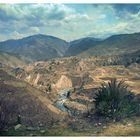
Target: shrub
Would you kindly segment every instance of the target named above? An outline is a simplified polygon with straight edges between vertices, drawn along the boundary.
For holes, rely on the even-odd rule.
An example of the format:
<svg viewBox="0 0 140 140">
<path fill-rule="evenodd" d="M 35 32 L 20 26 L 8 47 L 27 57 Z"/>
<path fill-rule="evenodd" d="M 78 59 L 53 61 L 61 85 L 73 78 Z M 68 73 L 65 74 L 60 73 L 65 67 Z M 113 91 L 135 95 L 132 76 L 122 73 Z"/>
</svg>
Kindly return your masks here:
<svg viewBox="0 0 140 140">
<path fill-rule="evenodd" d="M 17 118 L 17 124 L 21 124 L 21 115 L 18 115 Z"/>
<path fill-rule="evenodd" d="M 127 86 L 123 80 L 119 82 L 114 78 L 115 79 L 111 79 L 111 81 L 106 84 L 107 83 L 102 84 L 102 86 L 101 86 L 96 94 L 95 100 L 95 104 L 96 112 L 100 115 L 111 118 L 112 119 L 118 120 L 123 118 L 131 116 L 135 114 L 136 114 L 137 103 L 134 100 L 134 94 L 127 89 Z"/>
<path fill-rule="evenodd" d="M 50 92 L 52 90 L 51 85 L 50 83 L 48 86 L 48 91 Z"/>
</svg>

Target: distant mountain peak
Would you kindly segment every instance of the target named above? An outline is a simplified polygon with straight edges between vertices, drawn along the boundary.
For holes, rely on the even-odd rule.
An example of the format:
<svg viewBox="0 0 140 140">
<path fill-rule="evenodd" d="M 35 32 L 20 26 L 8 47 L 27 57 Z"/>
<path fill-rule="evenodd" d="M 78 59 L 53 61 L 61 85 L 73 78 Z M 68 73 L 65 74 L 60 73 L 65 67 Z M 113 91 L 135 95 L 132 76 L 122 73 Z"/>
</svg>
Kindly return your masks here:
<svg viewBox="0 0 140 140">
<path fill-rule="evenodd" d="M 64 40 L 60 39 L 59 38 L 48 35 L 40 34 L 36 34 L 34 35 L 30 35 L 32 36 L 25 37 L 21 39 L 14 40 L 10 40 L 2 42 L 0 42 L 0 50 L 5 52 L 14 53 L 18 54 L 18 55 L 28 59 L 31 61 L 32 59 L 33 61 L 40 60 L 44 60 L 58 57 L 62 57 L 65 52 L 67 49 L 69 45 L 69 43 Z"/>
</svg>

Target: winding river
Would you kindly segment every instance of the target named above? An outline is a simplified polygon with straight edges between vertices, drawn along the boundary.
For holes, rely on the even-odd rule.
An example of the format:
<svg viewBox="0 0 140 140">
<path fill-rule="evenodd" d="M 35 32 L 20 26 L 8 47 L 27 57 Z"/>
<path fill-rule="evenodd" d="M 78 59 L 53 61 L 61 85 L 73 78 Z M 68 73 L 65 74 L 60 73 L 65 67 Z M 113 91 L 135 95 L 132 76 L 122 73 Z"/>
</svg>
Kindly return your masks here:
<svg viewBox="0 0 140 140">
<path fill-rule="evenodd" d="M 70 93 L 70 89 L 66 89 L 59 91 L 59 98 L 54 104 L 55 106 L 61 110 L 61 111 L 70 113 L 70 110 L 64 106 L 64 104 L 68 99 Z"/>
</svg>

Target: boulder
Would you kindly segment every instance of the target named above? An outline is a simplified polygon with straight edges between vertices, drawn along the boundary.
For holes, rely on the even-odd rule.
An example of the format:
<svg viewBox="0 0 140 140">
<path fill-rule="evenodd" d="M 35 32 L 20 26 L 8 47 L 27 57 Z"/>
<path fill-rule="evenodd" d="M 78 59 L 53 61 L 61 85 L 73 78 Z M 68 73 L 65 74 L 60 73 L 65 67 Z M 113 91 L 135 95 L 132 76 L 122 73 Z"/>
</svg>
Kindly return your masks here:
<svg viewBox="0 0 140 140">
<path fill-rule="evenodd" d="M 25 128 L 23 125 L 19 124 L 18 124 L 14 127 L 15 131 L 26 129 Z"/>
<path fill-rule="evenodd" d="M 41 130 L 40 133 L 45 133 L 46 131 L 45 130 Z"/>
</svg>

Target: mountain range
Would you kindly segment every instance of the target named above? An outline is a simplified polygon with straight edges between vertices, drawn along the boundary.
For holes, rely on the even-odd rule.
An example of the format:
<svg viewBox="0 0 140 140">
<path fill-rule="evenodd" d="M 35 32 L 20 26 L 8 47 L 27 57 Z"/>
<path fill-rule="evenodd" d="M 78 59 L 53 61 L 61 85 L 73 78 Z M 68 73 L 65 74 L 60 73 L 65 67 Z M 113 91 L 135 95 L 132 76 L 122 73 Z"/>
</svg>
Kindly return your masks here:
<svg viewBox="0 0 140 140">
<path fill-rule="evenodd" d="M 21 59 L 27 62 L 31 62 L 35 61 L 46 60 L 54 58 L 66 57 L 73 56 L 87 57 L 88 56 L 93 56 L 120 55 L 133 52 L 134 52 L 140 49 L 140 33 L 134 33 L 132 34 L 126 34 L 114 35 L 110 37 L 105 39 L 101 39 L 90 37 L 83 38 L 69 42 L 66 41 L 53 36 L 51 36 L 39 34 L 27 37 L 21 39 L 11 40 L 0 42 L 0 51 L 7 53 L 9 53 L 15 56 L 17 56 Z"/>
</svg>

